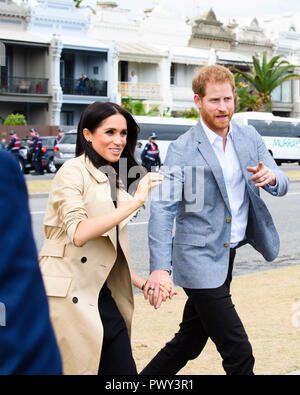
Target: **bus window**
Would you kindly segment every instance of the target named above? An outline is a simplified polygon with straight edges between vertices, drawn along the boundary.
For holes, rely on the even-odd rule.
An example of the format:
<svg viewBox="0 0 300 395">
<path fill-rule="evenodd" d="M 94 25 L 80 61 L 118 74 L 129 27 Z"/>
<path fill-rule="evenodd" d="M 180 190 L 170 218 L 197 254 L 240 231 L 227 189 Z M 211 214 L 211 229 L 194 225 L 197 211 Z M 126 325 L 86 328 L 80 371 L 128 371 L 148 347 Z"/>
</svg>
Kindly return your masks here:
<svg viewBox="0 0 300 395">
<path fill-rule="evenodd" d="M 274 121 L 265 120 L 267 121 L 257 120 L 249 120 L 248 123 L 254 127 L 262 136 L 283 137 L 300 137 L 300 124 L 294 124 L 290 122 Z"/>
<path fill-rule="evenodd" d="M 139 139 L 142 140 L 147 140 L 149 136 L 150 135 L 154 132 L 158 135 L 158 140 L 163 141 L 172 141 L 177 139 L 180 135 L 184 133 L 191 128 L 191 125 L 187 125 L 157 124 L 153 124 L 139 123 L 140 128 L 141 130 L 139 135 Z"/>
</svg>

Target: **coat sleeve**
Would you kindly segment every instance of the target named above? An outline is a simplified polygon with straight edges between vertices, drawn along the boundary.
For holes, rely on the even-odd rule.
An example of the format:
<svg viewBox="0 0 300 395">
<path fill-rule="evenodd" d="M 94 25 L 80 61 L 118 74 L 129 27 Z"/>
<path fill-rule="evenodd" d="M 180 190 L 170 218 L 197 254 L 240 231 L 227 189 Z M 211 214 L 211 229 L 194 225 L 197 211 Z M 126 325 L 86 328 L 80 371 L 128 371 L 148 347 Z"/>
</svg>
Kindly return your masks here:
<svg viewBox="0 0 300 395">
<path fill-rule="evenodd" d="M 284 172 L 280 170 L 275 161 L 269 152 L 262 138 L 259 133 L 255 130 L 257 140 L 257 144 L 259 161 L 261 161 L 271 170 L 272 170 L 276 177 L 276 187 L 266 186 L 265 185 L 264 189 L 271 194 L 275 196 L 284 196 L 288 191 L 289 184 L 289 180 L 287 176 Z"/>
<path fill-rule="evenodd" d="M 33 235 L 25 182 L 16 160 L 11 154 L 3 151 L 0 154 L 0 226 L 1 230 L 0 247 L 1 254 L 0 265 L 0 345 L 0 375 L 21 374 L 60 374 L 62 370 L 60 356 L 56 341 L 49 317 L 48 304 L 38 262 L 37 253 Z"/>
<path fill-rule="evenodd" d="M 178 203 L 182 198 L 182 194 L 184 182 L 181 149 L 180 151 L 178 142 L 172 142 L 169 147 L 166 157 L 165 163 L 160 172 L 164 175 L 164 180 L 160 187 L 154 189 L 151 194 L 151 208 L 148 232 L 150 255 L 150 272 L 160 269 L 171 270 L 172 250 L 172 232 L 174 221 L 177 211 Z"/>
<path fill-rule="evenodd" d="M 83 220 L 88 218 L 87 211 L 83 196 L 84 186 L 84 179 L 82 171 L 84 171 L 77 165 L 73 165 L 73 162 L 70 162 L 61 167 L 52 183 L 51 192 L 51 200 L 54 210 L 57 214 L 59 222 L 67 233 L 69 241 L 73 244 L 74 234 L 78 224 Z"/>
</svg>

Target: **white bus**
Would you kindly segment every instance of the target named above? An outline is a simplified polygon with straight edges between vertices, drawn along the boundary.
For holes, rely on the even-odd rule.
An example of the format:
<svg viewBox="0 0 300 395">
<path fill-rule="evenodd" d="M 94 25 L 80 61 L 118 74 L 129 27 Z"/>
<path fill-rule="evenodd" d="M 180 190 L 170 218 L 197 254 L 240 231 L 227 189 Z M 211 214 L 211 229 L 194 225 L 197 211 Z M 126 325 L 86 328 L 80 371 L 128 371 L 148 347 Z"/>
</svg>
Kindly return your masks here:
<svg viewBox="0 0 300 395">
<path fill-rule="evenodd" d="M 140 155 L 148 141 L 148 137 L 154 132 L 156 133 L 158 137 L 157 142 L 160 152 L 161 163 L 165 163 L 164 162 L 168 147 L 171 141 L 176 140 L 180 135 L 184 133 L 198 122 L 190 119 L 180 118 L 156 117 L 142 116 L 133 116 L 140 127 L 140 134 L 138 138 L 138 142 L 136 150 L 136 159 L 140 164 Z"/>
<path fill-rule="evenodd" d="M 300 119 L 279 117 L 275 116 L 271 113 L 255 112 L 247 112 L 243 113 L 235 113 L 232 120 L 241 125 L 253 125 L 263 138 L 267 148 L 275 160 L 278 165 L 285 162 L 298 162 L 300 165 Z M 157 143 L 160 151 L 161 162 L 164 163 L 165 158 L 170 142 L 176 139 L 197 123 L 197 120 L 181 118 L 153 117 L 145 116 L 134 116 L 141 129 L 138 143 L 136 151 L 136 158 L 140 163 L 140 155 L 145 145 L 148 141 L 148 138 L 154 131 L 158 137 Z"/>
<path fill-rule="evenodd" d="M 261 135 L 270 153 L 273 157 L 278 165 L 280 165 L 285 162 L 298 162 L 300 165 L 300 119 L 294 118 L 277 117 L 270 113 L 250 112 L 243 113 L 235 113 L 232 120 L 241 125 L 252 125 Z"/>
</svg>

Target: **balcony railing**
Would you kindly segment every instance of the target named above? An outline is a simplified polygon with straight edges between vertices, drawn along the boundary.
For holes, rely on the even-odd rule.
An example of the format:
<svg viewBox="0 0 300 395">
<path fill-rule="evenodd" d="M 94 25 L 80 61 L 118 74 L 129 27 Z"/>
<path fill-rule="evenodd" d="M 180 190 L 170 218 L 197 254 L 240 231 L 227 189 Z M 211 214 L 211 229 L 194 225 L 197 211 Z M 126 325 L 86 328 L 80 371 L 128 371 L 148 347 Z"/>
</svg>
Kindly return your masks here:
<svg viewBox="0 0 300 395">
<path fill-rule="evenodd" d="M 89 79 L 91 80 L 86 81 L 85 86 L 79 86 L 79 79 L 61 79 L 60 83 L 63 91 L 63 94 L 74 95 L 98 96 L 107 96 L 107 81 L 102 81 L 94 79 Z"/>
<path fill-rule="evenodd" d="M 9 77 L 6 79 L 1 81 L 0 93 L 7 93 L 28 94 L 48 94 L 48 79 L 42 78 L 15 77 Z"/>
<path fill-rule="evenodd" d="M 121 95 L 121 97 L 129 97 L 141 99 L 146 99 L 159 100 L 160 98 L 160 85 L 158 84 L 142 83 L 133 84 L 135 83 L 125 82 L 119 82 L 119 91 Z"/>
</svg>

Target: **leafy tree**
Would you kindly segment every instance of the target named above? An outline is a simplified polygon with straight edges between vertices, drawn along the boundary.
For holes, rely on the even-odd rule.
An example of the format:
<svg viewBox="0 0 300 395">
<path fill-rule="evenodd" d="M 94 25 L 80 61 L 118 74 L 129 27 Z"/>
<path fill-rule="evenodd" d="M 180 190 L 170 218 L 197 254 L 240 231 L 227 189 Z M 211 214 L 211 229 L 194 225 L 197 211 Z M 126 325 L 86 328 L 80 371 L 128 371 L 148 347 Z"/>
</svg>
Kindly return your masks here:
<svg viewBox="0 0 300 395">
<path fill-rule="evenodd" d="M 8 125 L 13 126 L 21 125 L 26 126 L 27 124 L 27 122 L 25 116 L 22 114 L 17 113 L 15 114 L 11 114 L 7 116 L 4 122 L 4 125 Z"/>
<path fill-rule="evenodd" d="M 258 94 L 254 94 L 252 90 L 250 88 L 248 84 L 243 81 L 239 81 L 240 77 L 240 75 L 239 74 L 235 74 L 235 82 L 237 97 L 235 109 L 235 112 L 255 111 L 259 111 L 261 107 L 262 103 L 261 99 Z"/>
<path fill-rule="evenodd" d="M 256 91 L 261 101 L 261 111 L 266 111 L 271 112 L 272 104 L 271 94 L 274 89 L 287 81 L 295 78 L 300 79 L 300 75 L 294 72 L 295 66 L 290 63 L 280 55 L 274 56 L 268 62 L 266 50 L 262 56 L 261 64 L 258 56 L 252 56 L 253 64 L 253 70 L 249 72 L 244 72 L 237 69 L 233 70 L 236 72 L 252 85 Z"/>
<path fill-rule="evenodd" d="M 133 115 L 146 115 L 146 113 L 143 102 L 145 100 L 141 99 L 134 99 L 130 97 L 126 98 L 122 98 L 122 107 L 124 108 Z"/>
</svg>

